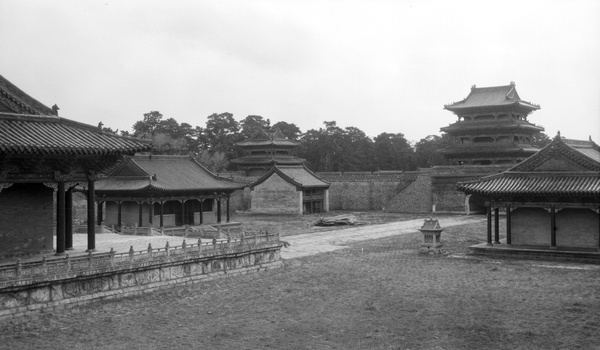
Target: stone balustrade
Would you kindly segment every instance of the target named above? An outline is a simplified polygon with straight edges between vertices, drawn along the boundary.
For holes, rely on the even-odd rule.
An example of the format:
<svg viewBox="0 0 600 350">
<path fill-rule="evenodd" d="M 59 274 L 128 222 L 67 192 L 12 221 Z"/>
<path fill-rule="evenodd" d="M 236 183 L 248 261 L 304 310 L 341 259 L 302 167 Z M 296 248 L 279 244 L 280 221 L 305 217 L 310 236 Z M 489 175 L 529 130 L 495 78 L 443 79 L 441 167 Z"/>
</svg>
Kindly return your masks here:
<svg viewBox="0 0 600 350">
<path fill-rule="evenodd" d="M 176 284 L 186 284 L 214 278 L 220 275 L 253 272 L 281 266 L 280 250 L 284 243 L 279 240 L 279 236 L 263 232 L 251 235 L 241 234 L 238 239 L 214 240 L 199 239 L 190 245 L 184 241 L 182 245 L 155 248 L 149 245 L 147 249 L 135 251 L 132 246 L 128 252 L 115 252 L 93 253 L 75 257 L 43 258 L 39 261 L 29 261 L 0 266 L 0 319 L 10 317 L 18 317 L 48 309 L 78 305 L 99 299 L 108 299 L 146 292 Z"/>
</svg>

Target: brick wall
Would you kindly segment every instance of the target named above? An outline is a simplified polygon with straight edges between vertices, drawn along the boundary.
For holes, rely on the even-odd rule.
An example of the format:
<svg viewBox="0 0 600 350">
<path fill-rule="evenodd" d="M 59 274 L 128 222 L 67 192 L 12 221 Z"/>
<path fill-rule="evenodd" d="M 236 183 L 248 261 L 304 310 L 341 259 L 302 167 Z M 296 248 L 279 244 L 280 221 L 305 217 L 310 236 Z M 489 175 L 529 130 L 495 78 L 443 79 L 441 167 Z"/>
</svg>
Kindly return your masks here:
<svg viewBox="0 0 600 350">
<path fill-rule="evenodd" d="M 401 192 L 395 196 L 387 203 L 384 211 L 387 212 L 410 213 L 430 213 L 432 209 L 432 197 L 431 193 L 432 189 L 430 169 L 422 169 L 417 178 L 417 179 L 408 186 Z"/>
<path fill-rule="evenodd" d="M 23 256 L 45 253 L 51 253 L 53 249 L 53 230 L 54 224 L 53 201 L 53 190 L 41 184 L 13 184 L 10 188 L 3 189 L 0 193 L 0 258 Z"/>
<path fill-rule="evenodd" d="M 431 192 L 432 194 L 432 203 L 435 207 L 435 212 L 466 213 L 466 195 L 456 189 L 456 184 L 460 182 L 476 180 L 488 175 L 499 173 L 508 169 L 511 165 L 489 165 L 485 166 L 436 166 L 430 169 L 432 186 Z"/>
<path fill-rule="evenodd" d="M 511 212 L 511 221 L 512 244 L 519 245 L 533 245 L 550 246 L 551 242 L 550 231 L 550 213 L 541 208 L 523 208 L 518 208 Z"/>
<path fill-rule="evenodd" d="M 252 191 L 251 208 L 251 212 L 265 214 L 302 214 L 302 192 L 297 190 L 296 186 L 289 183 L 283 179 L 275 173 L 259 185 L 255 186 Z"/>
<path fill-rule="evenodd" d="M 599 244 L 598 229 L 600 215 L 589 209 L 585 209 L 567 208 L 556 212 L 556 242 L 557 246 L 572 247 L 590 247 L 597 248 Z"/>
<path fill-rule="evenodd" d="M 330 183 L 329 194 L 329 210 L 356 210 L 361 211 L 378 210 L 383 210 L 388 206 L 388 202 L 395 196 L 417 179 L 417 172 L 388 172 L 327 172 L 315 173 L 325 181 Z"/>
</svg>

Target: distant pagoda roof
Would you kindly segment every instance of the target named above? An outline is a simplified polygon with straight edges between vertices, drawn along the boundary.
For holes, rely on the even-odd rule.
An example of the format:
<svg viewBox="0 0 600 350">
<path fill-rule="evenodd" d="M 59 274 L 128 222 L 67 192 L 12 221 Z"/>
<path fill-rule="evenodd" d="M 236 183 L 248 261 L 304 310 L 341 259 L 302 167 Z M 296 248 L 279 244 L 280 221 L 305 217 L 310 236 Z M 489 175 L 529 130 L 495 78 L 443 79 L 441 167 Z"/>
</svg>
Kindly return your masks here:
<svg viewBox="0 0 600 350">
<path fill-rule="evenodd" d="M 242 157 L 230 160 L 232 163 L 243 166 L 244 165 L 274 165 L 278 164 L 283 165 L 299 165 L 305 163 L 306 159 L 290 156 L 280 156 L 264 157 L 249 156 L 247 157 Z"/>
<path fill-rule="evenodd" d="M 523 100 L 518 96 L 514 82 L 512 82 L 508 85 L 503 86 L 485 87 L 479 88 L 473 85 L 469 94 L 466 98 L 460 101 L 445 105 L 443 108 L 454 112 L 467 111 L 471 109 L 516 106 L 531 111 L 540 109 L 540 106 Z"/>
<path fill-rule="evenodd" d="M 237 146 L 245 148 L 271 146 L 294 147 L 300 146 L 300 142 L 287 139 L 279 129 L 275 128 L 276 129 L 258 129 L 249 139 L 236 143 Z"/>
</svg>

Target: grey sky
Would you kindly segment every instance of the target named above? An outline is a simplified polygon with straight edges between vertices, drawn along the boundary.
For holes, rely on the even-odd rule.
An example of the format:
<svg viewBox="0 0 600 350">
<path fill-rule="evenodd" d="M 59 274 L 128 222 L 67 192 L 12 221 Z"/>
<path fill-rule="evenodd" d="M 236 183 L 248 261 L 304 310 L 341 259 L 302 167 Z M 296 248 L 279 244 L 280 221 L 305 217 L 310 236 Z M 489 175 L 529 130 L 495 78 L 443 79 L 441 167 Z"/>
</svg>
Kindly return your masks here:
<svg viewBox="0 0 600 350">
<path fill-rule="evenodd" d="M 60 116 L 94 125 L 100 121 L 114 129 L 127 130 L 148 111 L 156 110 L 181 122 L 203 126 L 211 113 L 231 112 L 238 121 L 249 115 L 260 115 L 274 123 L 280 121 L 295 123 L 303 131 L 324 126 L 322 122 L 335 120 L 341 127 L 355 126 L 372 137 L 384 132 L 402 133 L 415 142 L 456 120 L 442 105 L 466 98 L 472 85 L 483 86 L 507 85 L 514 80 L 521 98 L 542 106 L 529 120 L 544 127 L 550 137 L 560 130 L 564 137 L 600 140 L 600 0 L 450 1 L 274 1 L 63 1 L 0 0 L 0 74 L 49 107 L 58 103 Z"/>
</svg>

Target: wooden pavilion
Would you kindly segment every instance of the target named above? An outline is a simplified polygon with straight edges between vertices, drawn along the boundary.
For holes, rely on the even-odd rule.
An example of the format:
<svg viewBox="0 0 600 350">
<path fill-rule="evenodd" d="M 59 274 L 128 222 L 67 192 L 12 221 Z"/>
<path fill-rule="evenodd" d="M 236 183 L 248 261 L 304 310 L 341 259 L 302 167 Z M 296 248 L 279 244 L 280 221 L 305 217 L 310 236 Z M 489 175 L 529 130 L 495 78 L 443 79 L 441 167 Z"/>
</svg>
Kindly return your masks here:
<svg viewBox="0 0 600 350">
<path fill-rule="evenodd" d="M 572 256 L 586 254 L 587 259 L 600 260 L 600 147 L 592 141 L 584 141 L 564 139 L 558 134 L 550 144 L 528 159 L 504 172 L 474 181 L 458 183 L 456 188 L 468 194 L 477 194 L 485 199 L 487 210 L 487 244 L 474 248 L 482 250 L 502 251 L 506 253 L 523 251 L 556 256 L 568 254 Z M 506 214 L 506 242 L 502 245 L 499 237 L 499 213 L 501 208 Z"/>
<path fill-rule="evenodd" d="M 231 180 L 219 177 L 211 172 L 190 156 L 136 155 L 125 160 L 105 178 L 99 181 L 96 187 L 98 206 L 98 223 L 103 222 L 108 226 L 167 227 L 222 223 L 222 202 L 226 200 L 226 222 L 230 222 L 230 207 L 229 202 L 230 194 L 245 186 Z"/>
<path fill-rule="evenodd" d="M 83 186 L 87 192 L 88 204 L 88 250 L 95 251 L 95 228 L 94 223 L 95 183 L 105 173 L 122 160 L 123 156 L 150 149 L 150 142 L 104 132 L 101 128 L 58 117 L 58 107 L 48 108 L 0 76 L 0 236 L 2 240 L 0 247 L 0 259 L 39 254 L 52 253 L 54 248 L 58 255 L 72 248 L 72 191 L 77 186 Z M 56 247 L 53 248 L 54 222 L 56 222 Z"/>
</svg>

